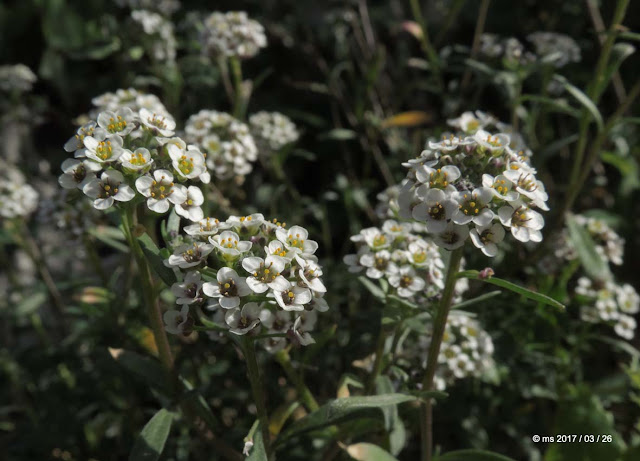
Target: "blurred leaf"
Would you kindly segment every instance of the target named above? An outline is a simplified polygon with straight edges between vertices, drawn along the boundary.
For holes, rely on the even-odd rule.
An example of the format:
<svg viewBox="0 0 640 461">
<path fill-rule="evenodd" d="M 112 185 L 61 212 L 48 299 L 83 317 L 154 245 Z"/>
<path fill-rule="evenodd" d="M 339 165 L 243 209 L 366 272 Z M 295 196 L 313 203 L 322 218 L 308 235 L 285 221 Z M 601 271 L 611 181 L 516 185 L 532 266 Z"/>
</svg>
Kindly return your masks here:
<svg viewBox="0 0 640 461">
<path fill-rule="evenodd" d="M 160 456 L 163 450 L 171 428 L 173 418 L 172 414 L 163 408 L 157 412 L 145 426 L 136 441 L 129 457 L 129 461 L 156 461 Z"/>
<path fill-rule="evenodd" d="M 451 308 L 452 310 L 457 309 L 461 309 L 487 300 L 499 295 L 501 292 L 500 290 L 496 290 L 481 295 L 471 299 L 465 300 L 459 303 L 452 306 Z"/>
<path fill-rule="evenodd" d="M 389 442 L 389 449 L 392 454 L 396 455 L 402 451 L 406 443 L 406 429 L 398 413 L 398 409 L 396 405 L 391 405 L 382 409 L 385 423 L 385 428 L 388 434 Z M 382 375 L 377 378 L 375 383 L 377 394 L 388 394 L 394 392 L 394 388 L 390 378 L 388 376 Z"/>
<path fill-rule="evenodd" d="M 124 236 L 119 228 L 107 226 L 97 226 L 89 229 L 89 234 L 95 237 L 102 242 L 119 251 L 125 253 L 129 253 L 129 247 L 120 241 L 124 241 Z"/>
<path fill-rule="evenodd" d="M 514 292 L 532 300 L 561 309 L 565 309 L 564 305 L 556 300 L 540 293 L 538 293 L 505 280 L 496 277 L 492 277 L 483 279 L 479 278 L 479 272 L 475 270 L 471 270 L 467 271 L 464 271 L 457 274 L 458 279 L 462 277 L 477 280 L 504 288 Z"/>
<path fill-rule="evenodd" d="M 553 78 L 564 87 L 566 91 L 572 95 L 585 109 L 587 109 L 596 123 L 600 132 L 603 129 L 604 125 L 602 117 L 595 103 L 583 92 L 572 84 L 564 77 L 556 74 Z"/>
<path fill-rule="evenodd" d="M 573 215 L 568 214 L 566 218 L 566 224 L 569 231 L 569 237 L 582 263 L 582 266 L 589 276 L 596 280 L 607 280 L 611 278 L 611 274 L 608 265 L 596 250 L 595 244 L 591 236 L 586 228 L 578 223 Z"/>
<path fill-rule="evenodd" d="M 108 351 L 115 361 L 131 372 L 135 375 L 140 377 L 151 387 L 158 389 L 164 393 L 169 392 L 165 385 L 166 379 L 165 374 L 159 362 L 152 359 L 133 352 L 127 351 L 123 349 L 109 348 Z"/>
<path fill-rule="evenodd" d="M 397 461 L 397 459 L 385 450 L 373 444 L 367 443 L 358 443 L 346 447 L 347 454 L 357 461 Z"/>
<path fill-rule="evenodd" d="M 576 118 L 580 117 L 580 112 L 568 104 L 567 101 L 561 98 L 552 98 L 543 96 L 526 94 L 520 97 L 519 100 L 520 102 L 531 101 L 536 102 L 543 105 L 547 107 L 547 109 L 554 112 L 563 113 L 567 114 Z M 577 135 L 574 135 L 576 138 L 577 140 Z M 569 139 L 569 137 L 565 139 Z"/>
<path fill-rule="evenodd" d="M 280 432 L 282 428 L 287 420 L 300 405 L 299 401 L 295 401 L 290 403 L 286 403 L 276 408 L 276 410 L 271 413 L 269 420 L 269 431 L 272 436 L 277 436 Z"/>
<path fill-rule="evenodd" d="M 615 44 L 614 44 L 612 48 L 609 62 L 602 76 L 599 76 L 597 85 L 595 91 L 595 95 L 601 95 L 607 87 L 613 76 L 619 69 L 623 61 L 635 52 L 635 47 L 628 43 L 620 42 Z"/>
<path fill-rule="evenodd" d="M 628 156 L 622 156 L 612 152 L 601 152 L 600 157 L 602 161 L 615 167 L 620 172 L 622 179 L 620 186 L 620 192 L 623 196 L 627 196 L 632 192 L 640 187 L 640 169 L 637 162 L 634 157 Z"/>
<path fill-rule="evenodd" d="M 46 290 L 43 289 L 33 292 L 27 296 L 20 302 L 15 306 L 14 313 L 16 317 L 20 317 L 29 315 L 37 311 L 40 306 L 47 300 L 48 296 Z"/>
<path fill-rule="evenodd" d="M 415 400 L 416 398 L 410 395 L 393 393 L 385 395 L 351 397 L 339 399 L 331 401 L 297 422 L 282 434 L 279 440 L 283 440 L 331 425 L 362 417 L 366 415 L 371 416 L 376 414 L 380 415 L 381 407 L 398 404 Z"/>
<path fill-rule="evenodd" d="M 256 426 L 253 437 L 253 446 L 248 457 L 245 459 L 248 461 L 268 461 L 268 457 L 266 451 L 262 435 L 262 431 L 258 422 Z"/>
<path fill-rule="evenodd" d="M 407 112 L 399 113 L 384 120 L 381 125 L 383 128 L 394 127 L 412 127 L 430 123 L 433 119 L 433 115 L 422 111 L 409 111 Z"/>
<path fill-rule="evenodd" d="M 348 373 L 343 375 L 339 383 L 337 393 L 337 398 L 339 399 L 347 397 L 351 397 L 350 396 L 349 386 L 351 386 L 362 389 L 364 388 L 364 384 L 354 375 Z"/>
<path fill-rule="evenodd" d="M 359 276 L 358 281 L 372 294 L 377 298 L 385 303 L 386 295 L 382 289 L 368 278 L 365 276 Z"/>
<path fill-rule="evenodd" d="M 164 265 L 164 259 L 161 254 L 160 250 L 150 237 L 149 235 L 145 233 L 137 238 L 148 261 L 151 267 L 154 271 L 165 283 L 169 287 L 177 281 L 174 271 L 170 268 Z"/>
<path fill-rule="evenodd" d="M 357 138 L 357 134 L 355 131 L 347 129 L 336 128 L 331 130 L 330 131 L 319 136 L 318 139 L 323 140 L 349 140 Z"/>
<path fill-rule="evenodd" d="M 460 450 L 446 453 L 435 458 L 435 461 L 514 461 L 513 459 L 496 453 L 482 450 L 470 449 Z"/>
</svg>

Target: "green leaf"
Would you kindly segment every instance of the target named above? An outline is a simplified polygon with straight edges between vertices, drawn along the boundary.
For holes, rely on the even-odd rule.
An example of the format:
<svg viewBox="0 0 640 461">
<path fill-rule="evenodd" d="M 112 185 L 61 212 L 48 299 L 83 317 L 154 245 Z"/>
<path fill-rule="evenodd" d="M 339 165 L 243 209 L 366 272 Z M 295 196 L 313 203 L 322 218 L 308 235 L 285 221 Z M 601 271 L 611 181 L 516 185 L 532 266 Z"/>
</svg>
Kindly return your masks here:
<svg viewBox="0 0 640 461">
<path fill-rule="evenodd" d="M 133 449 L 129 457 L 129 461 L 153 461 L 158 460 L 164 448 L 167 439 L 169 435 L 173 418 L 172 414 L 165 409 L 160 409 L 149 421 L 142 430 L 134 445 Z"/>
<path fill-rule="evenodd" d="M 398 413 L 398 409 L 396 405 L 391 405 L 382 409 L 385 424 L 385 428 L 388 434 L 390 451 L 395 455 L 401 452 L 406 443 L 406 429 Z M 394 389 L 391 379 L 388 376 L 382 375 L 377 378 L 375 383 L 376 387 L 376 392 L 381 395 L 393 393 Z"/>
<path fill-rule="evenodd" d="M 253 446 L 248 457 L 245 459 L 248 461 L 268 461 L 268 457 L 266 451 L 262 435 L 262 431 L 259 422 L 256 426 L 253 436 Z"/>
<path fill-rule="evenodd" d="M 323 135 L 319 136 L 319 139 L 324 140 L 339 140 L 339 141 L 355 139 L 357 137 L 357 133 L 355 131 L 347 129 L 336 128 L 331 130 Z"/>
<path fill-rule="evenodd" d="M 583 267 L 587 274 L 596 280 L 606 280 L 610 278 L 611 274 L 608 265 L 596 250 L 595 244 L 591 236 L 586 228 L 578 223 L 573 215 L 568 214 L 566 220 L 567 227 L 569 231 L 569 238 L 578 255 Z"/>
<path fill-rule="evenodd" d="M 620 192 L 623 196 L 627 196 L 632 192 L 640 187 L 640 169 L 637 162 L 634 157 L 628 156 L 622 156 L 612 152 L 606 152 L 602 151 L 599 157 L 605 162 L 615 167 L 620 172 L 622 179 L 620 186 Z"/>
<path fill-rule="evenodd" d="M 25 297 L 22 301 L 17 304 L 14 311 L 15 316 L 18 317 L 29 315 L 35 312 L 47 299 L 47 293 L 44 289 L 33 292 L 29 295 Z"/>
<path fill-rule="evenodd" d="M 520 102 L 532 101 L 544 105 L 553 112 L 564 113 L 577 118 L 579 117 L 580 113 L 579 111 L 572 107 L 563 99 L 559 99 L 535 95 L 526 94 L 522 96 L 517 100 Z M 577 134 L 576 137 L 577 140 Z"/>
<path fill-rule="evenodd" d="M 565 309 L 564 305 L 556 300 L 540 293 L 538 293 L 505 280 L 496 277 L 492 277 L 483 279 L 479 278 L 479 272 L 475 270 L 470 270 L 468 271 L 464 271 L 457 274 L 458 279 L 462 277 L 472 279 L 479 280 L 483 282 L 491 284 L 507 289 L 523 296 L 528 299 L 532 300 L 561 309 Z"/>
<path fill-rule="evenodd" d="M 121 349 L 109 348 L 109 352 L 113 359 L 119 364 L 135 375 L 139 377 L 146 382 L 149 386 L 159 390 L 165 394 L 168 394 L 168 389 L 165 384 L 166 382 L 166 376 L 159 362 L 148 357 L 143 356 L 134 352 L 128 351 Z"/>
<path fill-rule="evenodd" d="M 360 396 L 337 399 L 329 402 L 297 422 L 282 434 L 278 440 L 283 441 L 289 438 L 300 435 L 307 432 L 319 429 L 342 422 L 367 416 L 381 416 L 381 409 L 388 406 L 416 400 L 416 397 L 410 395 L 394 393 L 390 394 L 371 396 Z"/>
<path fill-rule="evenodd" d="M 451 309 L 461 309 L 487 300 L 499 295 L 501 292 L 500 290 L 496 290 L 481 295 L 471 299 L 463 301 L 459 303 L 452 306 Z"/>
<path fill-rule="evenodd" d="M 382 289 L 377 285 L 365 276 L 359 276 L 358 278 L 359 282 L 367 288 L 369 292 L 382 301 L 386 301 L 386 295 Z"/>
<path fill-rule="evenodd" d="M 358 443 L 347 446 L 346 450 L 350 457 L 358 461 L 397 461 L 397 459 L 385 450 L 371 443 Z"/>
<path fill-rule="evenodd" d="M 603 74 L 598 79 L 598 83 L 595 89 L 595 94 L 597 98 L 602 94 L 610 82 L 613 76 L 619 69 L 623 61 L 635 52 L 635 47 L 628 43 L 620 42 L 615 44 L 612 48 L 609 62 Z"/>
<path fill-rule="evenodd" d="M 602 117 L 595 103 L 583 92 L 572 84 L 564 77 L 556 74 L 553 78 L 564 87 L 566 91 L 570 94 L 586 109 L 587 109 L 596 123 L 600 132 L 603 129 L 604 125 Z"/>
<path fill-rule="evenodd" d="M 483 450 L 469 449 L 464 449 L 446 453 L 437 457 L 435 461 L 514 461 L 513 459 L 500 454 Z"/>
<path fill-rule="evenodd" d="M 161 255 L 160 250 L 147 233 L 138 237 L 138 241 L 151 267 L 164 282 L 169 287 L 177 281 L 176 276 L 172 269 L 169 268 L 164 265 L 164 259 Z"/>
</svg>

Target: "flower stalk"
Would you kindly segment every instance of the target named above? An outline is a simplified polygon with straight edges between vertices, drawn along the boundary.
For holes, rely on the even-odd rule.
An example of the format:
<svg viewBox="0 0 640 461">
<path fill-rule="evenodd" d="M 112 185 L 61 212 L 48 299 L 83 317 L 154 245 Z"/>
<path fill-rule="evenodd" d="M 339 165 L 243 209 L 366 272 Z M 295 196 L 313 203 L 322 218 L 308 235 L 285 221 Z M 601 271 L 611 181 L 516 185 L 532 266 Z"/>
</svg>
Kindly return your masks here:
<svg viewBox="0 0 640 461">
<path fill-rule="evenodd" d="M 426 391 L 432 390 L 438 358 L 455 289 L 456 277 L 460 267 L 464 245 L 451 253 L 443 294 L 435 316 L 432 337 L 428 351 L 427 366 L 422 383 L 422 389 Z M 421 433 L 422 461 L 431 461 L 433 448 L 432 429 L 432 400 L 422 403 L 421 410 L 422 415 L 421 422 Z"/>
<path fill-rule="evenodd" d="M 270 458 L 271 451 L 268 414 L 266 409 L 264 388 L 258 365 L 254 341 L 250 337 L 242 336 L 241 343 L 243 352 L 247 366 L 247 373 L 251 385 L 254 401 L 256 407 L 266 453 Z"/>
</svg>

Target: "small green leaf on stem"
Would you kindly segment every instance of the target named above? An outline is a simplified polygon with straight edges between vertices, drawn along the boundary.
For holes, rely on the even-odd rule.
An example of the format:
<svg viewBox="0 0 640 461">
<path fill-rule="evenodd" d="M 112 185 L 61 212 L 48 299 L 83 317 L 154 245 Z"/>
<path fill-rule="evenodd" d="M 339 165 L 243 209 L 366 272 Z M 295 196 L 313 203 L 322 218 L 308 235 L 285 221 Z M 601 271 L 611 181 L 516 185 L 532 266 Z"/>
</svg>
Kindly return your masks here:
<svg viewBox="0 0 640 461">
<path fill-rule="evenodd" d="M 173 418 L 173 415 L 165 409 L 161 409 L 152 417 L 142 430 L 135 443 L 129 458 L 130 461 L 155 461 L 159 459 L 169 435 Z"/>
</svg>

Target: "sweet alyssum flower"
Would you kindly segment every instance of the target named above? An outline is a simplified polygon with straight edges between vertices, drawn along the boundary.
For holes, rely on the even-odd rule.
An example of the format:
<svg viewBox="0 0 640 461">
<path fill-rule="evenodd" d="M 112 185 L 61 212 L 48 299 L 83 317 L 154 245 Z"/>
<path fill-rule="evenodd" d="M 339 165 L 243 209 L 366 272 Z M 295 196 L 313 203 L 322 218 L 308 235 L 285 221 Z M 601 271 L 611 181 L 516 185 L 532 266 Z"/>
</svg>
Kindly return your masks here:
<svg viewBox="0 0 640 461">
<path fill-rule="evenodd" d="M 313 340 L 310 333 L 316 323 L 317 313 L 328 310 L 327 302 L 322 299 L 327 290 L 321 279 L 323 273 L 315 255 L 317 244 L 308 238 L 309 232 L 301 226 L 294 226 L 288 231 L 274 221 L 266 221 L 260 213 L 248 216 L 233 216 L 222 222 L 211 218 L 203 219 L 200 223 L 189 226 L 185 239 L 193 241 L 176 247 L 172 256 L 164 263 L 184 273 L 185 281 L 174 284 L 174 295 L 190 307 L 189 316 L 194 319 L 211 311 L 209 320 L 233 334 L 240 335 L 265 333 L 275 336 L 259 340 L 269 352 L 280 350 L 290 342 L 299 345 L 311 344 Z M 292 250 L 289 258 L 268 253 L 278 247 L 283 254 L 287 244 Z M 194 271 L 195 267 L 205 280 L 200 290 Z M 174 315 L 169 318 L 173 323 L 166 330 L 176 332 Z M 303 242 L 293 242 L 301 237 L 306 242 L 312 242 L 305 247 Z"/>
<path fill-rule="evenodd" d="M 204 201 L 202 191 L 192 183 L 209 183 L 210 175 L 205 164 L 204 155 L 195 147 L 176 137 L 171 138 L 176 123 L 155 96 L 142 94 L 130 89 L 106 94 L 94 99 L 94 104 L 102 108 L 96 115 L 96 119 L 84 124 L 64 146 L 66 152 L 72 152 L 75 159 L 66 159 L 62 165 L 63 174 L 59 178 L 60 185 L 65 188 L 78 188 L 93 199 L 96 209 L 107 209 L 115 204 L 132 200 L 137 193 L 146 198 L 147 208 L 158 213 L 166 213 L 173 205 L 179 215 L 193 221 L 200 221 L 203 217 L 201 206 Z"/>
<path fill-rule="evenodd" d="M 249 118 L 249 125 L 251 133 L 256 141 L 259 151 L 266 154 L 270 152 L 277 151 L 290 144 L 298 140 L 299 134 L 296 125 L 292 122 L 290 118 L 278 112 L 271 112 L 261 111 L 253 114 Z"/>
<path fill-rule="evenodd" d="M 38 202 L 39 194 L 33 187 L 26 183 L 26 179 L 20 171 L 12 165 L 0 158 L 0 217 L 10 219 L 18 217 L 26 217 L 35 211 L 38 206 Z"/>
<path fill-rule="evenodd" d="M 237 11 L 231 11 L 226 13 L 214 12 L 205 18 L 201 38 L 203 52 L 212 56 L 236 57 L 244 59 L 255 56 L 261 48 L 266 47 L 267 42 L 264 28 L 256 21 L 249 18 L 245 12 Z"/>
<path fill-rule="evenodd" d="M 542 240 L 543 216 L 536 210 L 547 210 L 548 195 L 542 182 L 535 177 L 536 170 L 529 164 L 528 156 L 512 150 L 510 136 L 503 133 L 491 134 L 480 127 L 497 123 L 484 114 L 479 119 L 469 112 L 449 123 L 474 134 L 469 136 L 459 135 L 456 143 L 429 143 L 430 148 L 422 152 L 420 157 L 405 164 L 410 170 L 403 184 L 398 199 L 399 215 L 403 218 L 424 222 L 428 231 L 439 246 L 448 249 L 460 248 L 470 234 L 474 244 L 487 255 L 496 255 L 497 243 L 502 240 L 504 233 L 496 230 L 495 224 L 500 224 L 511 231 L 512 236 L 522 242 L 538 242 Z"/>
</svg>

